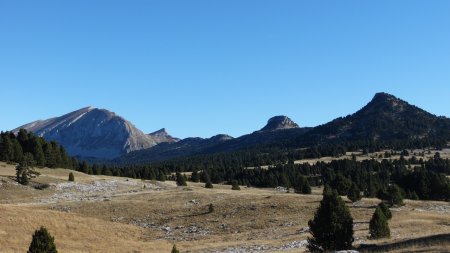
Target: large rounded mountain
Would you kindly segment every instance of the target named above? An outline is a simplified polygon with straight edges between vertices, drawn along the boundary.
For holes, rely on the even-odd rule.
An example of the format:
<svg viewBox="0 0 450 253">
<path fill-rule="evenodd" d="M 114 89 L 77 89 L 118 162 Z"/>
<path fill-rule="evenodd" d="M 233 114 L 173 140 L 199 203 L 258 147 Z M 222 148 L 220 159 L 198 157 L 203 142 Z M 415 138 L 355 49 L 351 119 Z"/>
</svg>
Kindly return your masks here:
<svg viewBox="0 0 450 253">
<path fill-rule="evenodd" d="M 48 140 L 57 142 L 63 146 L 70 155 L 84 158 L 111 159 L 133 151 L 152 147 L 161 142 L 171 142 L 179 140 L 173 138 L 164 131 L 159 131 L 149 135 L 145 134 L 128 121 L 112 112 L 107 110 L 90 107 L 86 107 L 59 117 L 52 118 L 45 120 L 40 120 L 18 127 L 12 131 L 15 132 L 22 128 L 32 132 Z"/>
</svg>

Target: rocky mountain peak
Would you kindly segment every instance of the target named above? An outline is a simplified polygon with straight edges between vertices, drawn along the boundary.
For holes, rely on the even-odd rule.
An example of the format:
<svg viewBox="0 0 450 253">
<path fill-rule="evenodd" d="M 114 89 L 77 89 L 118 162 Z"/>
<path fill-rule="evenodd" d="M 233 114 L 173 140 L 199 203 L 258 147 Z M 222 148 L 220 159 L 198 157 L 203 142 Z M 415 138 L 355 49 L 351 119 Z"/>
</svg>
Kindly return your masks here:
<svg viewBox="0 0 450 253">
<path fill-rule="evenodd" d="M 393 95 L 383 92 L 379 92 L 381 93 L 376 93 L 372 100 L 363 108 L 357 113 L 379 113 L 384 114 L 388 113 L 395 114 L 404 112 L 407 108 L 408 109 L 416 108 L 407 102 L 398 98 Z"/>
<path fill-rule="evenodd" d="M 149 136 L 153 139 L 159 143 L 163 143 L 168 142 L 170 143 L 177 142 L 181 139 L 173 137 L 170 135 L 169 135 L 165 128 L 161 128 L 161 129 L 147 135 Z"/>
<path fill-rule="evenodd" d="M 272 131 L 286 129 L 299 128 L 299 125 L 297 124 L 288 117 L 287 116 L 279 115 L 281 116 L 276 116 L 269 119 L 266 125 L 259 131 Z"/>
<path fill-rule="evenodd" d="M 163 141 L 165 141 L 169 138 L 174 139 L 168 135 L 160 133 L 160 136 L 156 137 L 145 134 L 130 122 L 108 110 L 91 107 L 85 107 L 61 116 L 52 118 L 45 120 L 40 120 L 18 127 L 12 131 L 15 132 L 22 128 L 32 132 L 48 140 L 57 142 L 63 146 L 70 155 L 74 156 L 94 158 L 109 159 L 114 158 L 132 151 L 148 148 L 154 146 Z"/>
</svg>

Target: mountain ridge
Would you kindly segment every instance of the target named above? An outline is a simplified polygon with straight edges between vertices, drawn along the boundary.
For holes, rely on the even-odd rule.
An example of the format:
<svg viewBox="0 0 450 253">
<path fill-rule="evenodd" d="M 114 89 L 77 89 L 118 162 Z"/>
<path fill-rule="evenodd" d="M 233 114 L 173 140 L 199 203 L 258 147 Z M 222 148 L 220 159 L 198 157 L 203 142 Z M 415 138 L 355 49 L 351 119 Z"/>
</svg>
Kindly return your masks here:
<svg viewBox="0 0 450 253">
<path fill-rule="evenodd" d="M 375 94 L 367 104 L 352 114 L 337 118 L 327 123 L 314 127 L 300 127 L 288 117 L 281 115 L 270 118 L 265 126 L 255 132 L 235 138 L 225 134 L 220 134 L 209 138 L 189 137 L 181 140 L 170 136 L 164 128 L 149 134 L 145 134 L 123 118 L 108 110 L 91 107 L 86 107 L 58 117 L 32 122 L 16 129 L 25 128 L 47 139 L 58 141 L 67 149 L 69 154 L 84 157 L 89 156 L 98 157 L 120 163 L 149 162 L 162 161 L 182 157 L 201 154 L 211 154 L 265 146 L 272 146 L 296 148 L 303 148 L 318 145 L 352 141 L 399 141 L 404 142 L 429 138 L 433 139 L 442 138 L 450 141 L 450 119 L 446 117 L 439 117 L 413 105 L 388 93 L 381 92 Z"/>
<path fill-rule="evenodd" d="M 390 94 L 381 92 L 375 94 L 371 101 L 354 113 L 346 116 L 337 118 L 327 123 L 311 128 L 303 128 L 289 127 L 285 129 L 277 127 L 279 122 L 289 119 L 285 116 L 276 116 L 270 119 L 267 125 L 260 130 L 243 136 L 204 147 L 181 146 L 176 148 L 177 153 L 170 151 L 174 146 L 167 145 L 141 150 L 137 156 L 134 151 L 116 161 L 128 163 L 138 162 L 142 163 L 163 161 L 186 156 L 218 153 L 234 151 L 261 146 L 275 146 L 283 148 L 304 148 L 319 145 L 333 144 L 352 141 L 365 142 L 376 141 L 393 142 L 409 142 L 428 138 L 430 139 L 443 138 L 450 141 L 450 119 L 443 117 L 438 117 Z M 271 119 L 276 119 L 275 124 L 271 124 Z M 294 126 L 290 122 L 286 125 Z M 183 149 L 187 152 L 183 154 Z"/>
</svg>

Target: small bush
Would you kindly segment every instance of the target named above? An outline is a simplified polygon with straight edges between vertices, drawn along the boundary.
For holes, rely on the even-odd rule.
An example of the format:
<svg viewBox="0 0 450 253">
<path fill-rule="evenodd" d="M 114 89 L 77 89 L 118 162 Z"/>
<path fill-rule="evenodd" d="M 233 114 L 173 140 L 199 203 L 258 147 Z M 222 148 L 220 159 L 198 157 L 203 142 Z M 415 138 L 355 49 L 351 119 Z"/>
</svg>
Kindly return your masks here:
<svg viewBox="0 0 450 253">
<path fill-rule="evenodd" d="M 176 174 L 176 182 L 177 186 L 187 186 L 187 184 L 185 176 L 178 172 Z"/>
<path fill-rule="evenodd" d="M 174 243 L 171 253 L 180 253 L 178 249 L 177 249 L 175 244 Z"/>
<path fill-rule="evenodd" d="M 209 189 L 213 188 L 213 186 L 211 182 L 209 181 L 205 183 L 205 188 L 211 188 Z"/>
<path fill-rule="evenodd" d="M 74 175 L 71 171 L 69 174 L 68 181 L 69 181 L 73 182 L 74 180 Z"/>
<path fill-rule="evenodd" d="M 32 241 L 30 245 L 27 253 L 57 253 L 56 247 L 54 243 L 54 237 L 52 237 L 45 227 L 42 227 L 38 230 L 36 230 L 33 236 Z"/>
<path fill-rule="evenodd" d="M 50 185 L 46 183 L 40 184 L 40 183 L 33 186 L 35 189 L 42 190 L 46 189 L 50 187 Z"/>
<path fill-rule="evenodd" d="M 240 187 L 241 186 L 239 186 L 237 181 L 233 181 L 232 184 L 232 190 L 241 190 Z"/>
</svg>

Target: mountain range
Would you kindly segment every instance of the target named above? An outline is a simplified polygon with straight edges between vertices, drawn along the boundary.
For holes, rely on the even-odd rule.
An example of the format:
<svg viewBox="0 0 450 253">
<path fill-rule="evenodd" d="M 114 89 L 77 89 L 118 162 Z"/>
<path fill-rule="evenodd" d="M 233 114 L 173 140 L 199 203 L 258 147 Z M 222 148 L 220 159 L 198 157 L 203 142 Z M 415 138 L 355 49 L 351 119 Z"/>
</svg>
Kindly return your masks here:
<svg viewBox="0 0 450 253">
<path fill-rule="evenodd" d="M 171 136 L 163 129 L 149 134 L 145 134 L 128 121 L 108 110 L 89 107 L 78 110 L 62 116 L 45 120 L 36 121 L 17 128 L 12 131 L 16 132 L 22 127 L 46 139 L 56 141 L 65 147 L 70 155 L 86 158 L 107 159 L 117 163 L 148 163 L 201 154 L 211 154 L 215 153 L 233 151 L 267 145 L 284 145 L 296 148 L 301 148 L 317 145 L 351 141 L 410 141 L 428 139 L 438 139 L 450 141 L 450 119 L 445 117 L 438 117 L 387 93 L 377 93 L 367 105 L 353 114 L 338 118 L 328 123 L 315 127 L 301 127 L 286 116 L 276 116 L 271 118 L 264 127 L 252 133 L 235 138 L 225 134 L 216 135 L 210 138 L 188 138 L 180 140 Z"/>
</svg>

